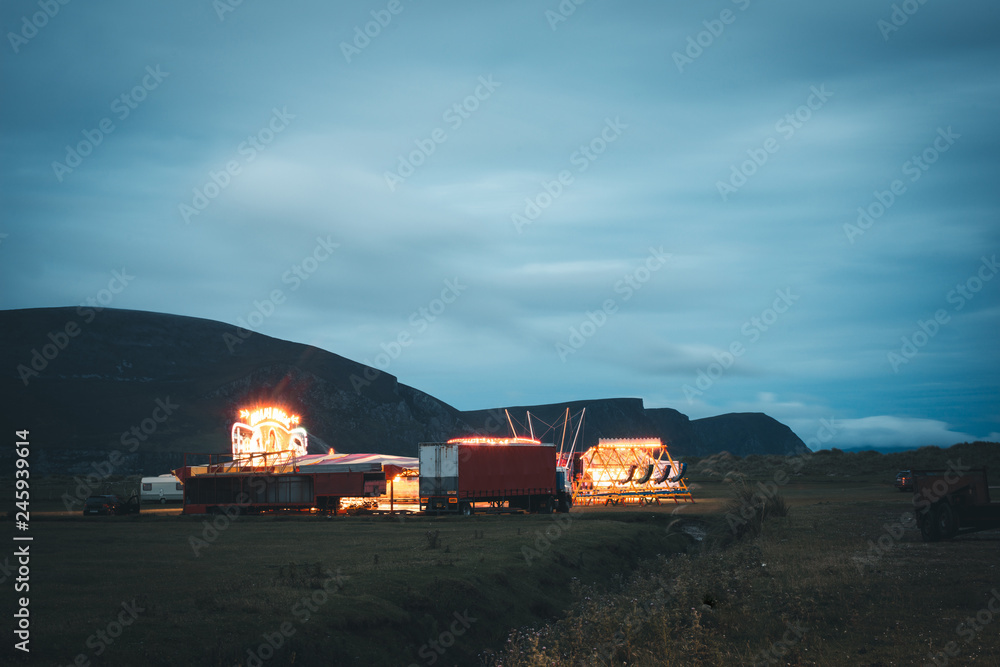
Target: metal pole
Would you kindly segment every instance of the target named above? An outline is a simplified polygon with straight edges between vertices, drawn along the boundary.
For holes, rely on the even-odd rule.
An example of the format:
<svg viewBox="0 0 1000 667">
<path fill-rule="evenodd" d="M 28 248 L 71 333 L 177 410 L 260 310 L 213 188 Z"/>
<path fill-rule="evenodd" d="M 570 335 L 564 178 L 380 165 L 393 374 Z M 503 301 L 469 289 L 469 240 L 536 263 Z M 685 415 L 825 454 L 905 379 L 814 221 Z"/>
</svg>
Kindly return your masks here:
<svg viewBox="0 0 1000 667">
<path fill-rule="evenodd" d="M 505 412 L 511 431 L 512 437 L 516 438 L 517 436 L 516 431 L 512 422 L 512 420 L 509 414 L 509 412 L 505 407 Z"/>
</svg>

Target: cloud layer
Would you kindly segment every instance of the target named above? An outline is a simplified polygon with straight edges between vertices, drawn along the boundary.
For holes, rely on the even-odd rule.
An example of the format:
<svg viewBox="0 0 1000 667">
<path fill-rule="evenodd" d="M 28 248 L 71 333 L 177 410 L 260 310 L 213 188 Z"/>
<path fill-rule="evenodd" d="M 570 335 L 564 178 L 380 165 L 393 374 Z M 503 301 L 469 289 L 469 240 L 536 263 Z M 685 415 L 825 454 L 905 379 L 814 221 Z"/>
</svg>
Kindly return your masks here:
<svg viewBox="0 0 1000 667">
<path fill-rule="evenodd" d="M 830 418 L 846 426 L 825 446 L 943 444 L 1000 432 L 997 332 L 1000 302 L 997 173 L 1000 9 L 986 1 L 902 5 L 853 1 L 824 6 L 746 0 L 680 7 L 662 3 L 399 2 L 262 4 L 210 3 L 69 3 L 48 17 L 36 2 L 7 2 L 2 10 L 8 52 L 0 63 L 8 95 L 0 111 L 2 234 L 2 308 L 70 305 L 93 298 L 123 266 L 137 278 L 109 305 L 249 323 L 261 333 L 308 343 L 368 364 L 388 354 L 385 371 L 462 409 L 631 395 L 699 417 L 735 410 L 766 410 L 808 440 Z"/>
</svg>

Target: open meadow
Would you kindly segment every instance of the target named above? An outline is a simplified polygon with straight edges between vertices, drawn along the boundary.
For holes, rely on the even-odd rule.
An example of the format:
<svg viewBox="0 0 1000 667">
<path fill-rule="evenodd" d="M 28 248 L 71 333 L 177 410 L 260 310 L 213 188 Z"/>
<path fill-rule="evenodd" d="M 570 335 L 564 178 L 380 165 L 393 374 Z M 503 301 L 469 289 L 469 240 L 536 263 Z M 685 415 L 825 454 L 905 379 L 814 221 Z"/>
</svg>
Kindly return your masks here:
<svg viewBox="0 0 1000 667">
<path fill-rule="evenodd" d="M 31 654 L 27 659 L 7 642 L 0 655 L 3 664 L 90 665 L 621 665 L 778 664 L 831 665 L 998 664 L 1000 652 L 1000 531 L 983 532 L 939 543 L 922 543 L 912 521 L 910 494 L 896 492 L 889 479 L 806 474 L 775 485 L 773 472 L 759 471 L 753 484 L 773 485 L 787 505 L 787 516 L 770 516 L 754 531 L 731 505 L 733 483 L 691 467 L 695 504 L 636 507 L 577 507 L 568 515 L 443 517 L 317 516 L 211 518 L 157 509 L 139 516 L 93 517 L 64 513 L 58 499 L 69 479 L 40 480 L 31 525 Z M 4 604 L 14 606 L 9 574 Z"/>
</svg>

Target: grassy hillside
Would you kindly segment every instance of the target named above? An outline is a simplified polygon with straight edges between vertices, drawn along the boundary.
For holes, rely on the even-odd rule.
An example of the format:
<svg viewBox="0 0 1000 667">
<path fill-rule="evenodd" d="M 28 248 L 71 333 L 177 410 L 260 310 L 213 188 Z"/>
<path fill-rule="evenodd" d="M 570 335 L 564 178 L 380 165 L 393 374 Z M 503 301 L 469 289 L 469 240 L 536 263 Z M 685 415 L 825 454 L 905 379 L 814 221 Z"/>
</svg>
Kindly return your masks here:
<svg viewBox="0 0 1000 667">
<path fill-rule="evenodd" d="M 648 561 L 608 591 L 584 590 L 563 620 L 513 632 L 507 648 L 491 665 L 507 667 L 598 665 L 641 665 L 645 667 L 686 667 L 694 665 L 797 665 L 886 667 L 890 665 L 1000 665 L 1000 613 L 1000 568 L 996 559 L 1000 531 L 973 534 L 949 542 L 923 543 L 911 521 L 910 497 L 876 485 L 847 481 L 838 486 L 814 482 L 792 482 L 784 491 L 792 507 L 787 517 L 765 521 L 761 535 L 729 547 Z M 713 493 L 728 484 L 707 483 L 701 494 Z"/>
<path fill-rule="evenodd" d="M 774 475 L 783 471 L 794 479 L 838 481 L 846 479 L 893 483 L 899 470 L 923 468 L 947 468 L 952 464 L 988 468 L 1000 485 L 1000 444 L 988 442 L 959 443 L 947 448 L 930 446 L 913 450 L 884 454 L 872 451 L 846 452 L 837 449 L 825 450 L 800 456 L 754 456 L 740 457 L 724 452 L 705 457 L 681 457 L 688 465 L 688 473 L 692 481 L 708 481 L 722 479 L 733 470 L 754 479 L 772 479 Z"/>
</svg>

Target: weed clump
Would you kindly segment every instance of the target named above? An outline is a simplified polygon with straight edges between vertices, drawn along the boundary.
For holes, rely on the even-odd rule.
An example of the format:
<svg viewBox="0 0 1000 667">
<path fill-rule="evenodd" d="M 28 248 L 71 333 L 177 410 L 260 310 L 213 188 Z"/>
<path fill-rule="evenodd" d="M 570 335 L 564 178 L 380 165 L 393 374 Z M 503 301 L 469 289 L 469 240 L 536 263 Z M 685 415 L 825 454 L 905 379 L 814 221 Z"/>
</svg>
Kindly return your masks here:
<svg viewBox="0 0 1000 667">
<path fill-rule="evenodd" d="M 610 592 L 575 583 L 574 592 L 578 602 L 563 619 L 538 628 L 523 628 L 510 635 L 503 655 L 486 655 L 488 665 L 507 667 L 534 667 L 544 665 L 598 665 L 625 664 L 645 665 L 742 664 L 746 656 L 740 642 L 722 641 L 722 635 L 734 632 L 742 639 L 751 637 L 741 622 L 754 618 L 755 589 L 759 584 L 762 555 L 757 543 L 747 543 L 730 549 L 694 556 L 686 554 L 647 561 L 629 576 L 623 576 Z"/>
<path fill-rule="evenodd" d="M 731 532 L 731 540 L 736 541 L 756 538 L 761 534 L 764 522 L 772 517 L 787 517 L 789 508 L 783 496 L 775 490 L 761 484 L 754 485 L 744 476 L 732 473 L 726 480 L 731 483 L 732 497 L 727 501 L 725 518 Z"/>
<path fill-rule="evenodd" d="M 440 530 L 429 530 L 425 535 L 427 543 L 426 549 L 430 550 L 437 549 L 440 545 Z"/>
</svg>

